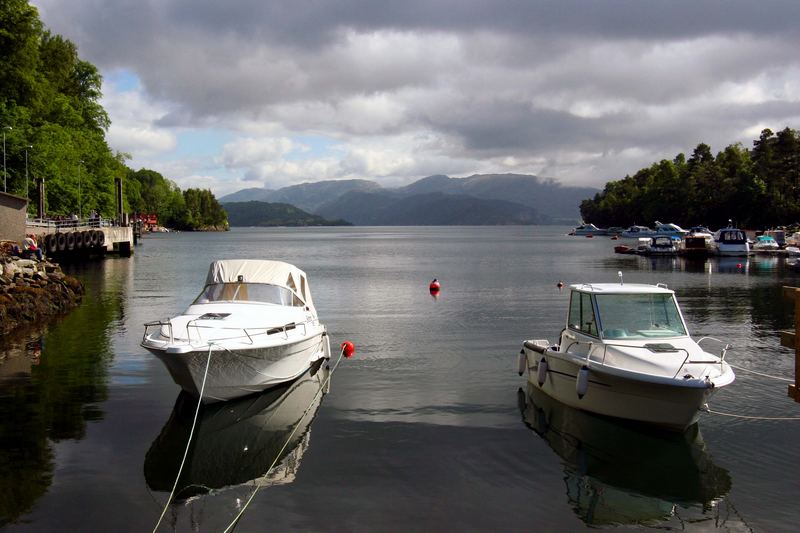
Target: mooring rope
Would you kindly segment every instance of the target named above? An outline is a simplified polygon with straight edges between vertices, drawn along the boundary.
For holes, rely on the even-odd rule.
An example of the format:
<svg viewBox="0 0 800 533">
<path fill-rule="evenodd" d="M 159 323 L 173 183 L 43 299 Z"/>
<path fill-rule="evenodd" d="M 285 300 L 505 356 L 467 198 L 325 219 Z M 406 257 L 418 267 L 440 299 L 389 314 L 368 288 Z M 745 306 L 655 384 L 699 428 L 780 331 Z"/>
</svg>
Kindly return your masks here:
<svg viewBox="0 0 800 533">
<path fill-rule="evenodd" d="M 334 366 L 330 371 L 322 385 L 313 398 L 311 402 L 298 420 L 281 449 L 278 452 L 263 477 L 268 476 L 279 460 L 285 449 L 286 449 L 298 428 L 315 403 L 319 395 L 325 391 L 327 385 L 342 359 L 346 347 L 343 344 L 339 357 Z M 253 491 L 238 513 L 231 522 L 224 530 L 223 533 L 228 533 L 233 530 L 254 498 L 261 486 L 256 485 Z"/>
<path fill-rule="evenodd" d="M 785 378 L 762 373 L 746 368 L 732 364 L 729 361 L 728 364 L 729 366 L 738 370 L 754 374 L 760 376 L 768 378 L 787 382 L 794 383 L 794 379 Z"/>
<path fill-rule="evenodd" d="M 160 525 L 174 496 L 180 477 L 182 473 L 192 440 L 201 405 L 208 372 L 209 368 L 213 343 L 209 341 L 209 350 L 205 369 L 196 409 L 193 421 L 181 463 L 171 492 L 159 518 L 152 532 L 156 532 Z"/>
<path fill-rule="evenodd" d="M 768 417 L 756 416 L 740 415 L 732 413 L 727 413 L 713 410 L 707 407 L 701 407 L 700 410 L 712 414 L 729 417 L 748 420 L 776 421 L 785 421 L 800 420 L 800 417 Z"/>
</svg>

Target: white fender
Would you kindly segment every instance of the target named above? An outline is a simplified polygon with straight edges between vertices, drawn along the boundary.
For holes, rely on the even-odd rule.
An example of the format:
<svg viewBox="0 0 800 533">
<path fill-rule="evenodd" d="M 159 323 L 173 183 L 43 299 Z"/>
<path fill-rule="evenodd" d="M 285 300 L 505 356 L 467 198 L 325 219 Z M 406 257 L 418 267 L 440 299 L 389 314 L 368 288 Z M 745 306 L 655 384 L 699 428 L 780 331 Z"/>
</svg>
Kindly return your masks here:
<svg viewBox="0 0 800 533">
<path fill-rule="evenodd" d="M 578 373 L 576 381 L 576 389 L 579 399 L 582 399 L 588 390 L 588 386 L 589 370 L 588 366 L 585 365 L 581 367 Z"/>
<path fill-rule="evenodd" d="M 527 365 L 527 357 L 525 353 L 524 349 L 520 351 L 518 361 L 518 373 L 521 377 L 524 372 Z"/>
<path fill-rule="evenodd" d="M 537 381 L 540 387 L 542 387 L 546 379 L 548 367 L 546 358 L 543 356 L 540 360 L 538 365 L 537 374 Z"/>
</svg>

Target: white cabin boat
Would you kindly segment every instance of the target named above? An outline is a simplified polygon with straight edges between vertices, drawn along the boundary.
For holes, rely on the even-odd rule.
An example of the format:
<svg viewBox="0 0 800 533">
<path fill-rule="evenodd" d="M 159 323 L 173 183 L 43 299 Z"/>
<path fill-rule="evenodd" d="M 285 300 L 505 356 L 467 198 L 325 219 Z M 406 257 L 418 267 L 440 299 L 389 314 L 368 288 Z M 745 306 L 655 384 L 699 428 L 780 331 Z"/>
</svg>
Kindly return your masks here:
<svg viewBox="0 0 800 533">
<path fill-rule="evenodd" d="M 625 238 L 632 238 L 651 237 L 655 235 L 655 231 L 648 227 L 644 226 L 632 225 L 622 232 L 621 236 Z"/>
<path fill-rule="evenodd" d="M 707 352 L 689 336 L 673 292 L 663 285 L 620 284 L 572 284 L 566 325 L 556 345 L 544 340 L 525 340 L 520 356 L 520 373 L 528 369 L 528 380 L 550 396 L 570 406 L 597 414 L 644 422 L 682 431 L 696 422 L 701 409 L 716 390 L 733 382 L 735 377 L 731 368 L 724 360 L 726 345 L 718 356 Z M 709 341 L 722 342 L 715 339 L 705 338 L 699 342 Z"/>
<path fill-rule="evenodd" d="M 595 235 L 608 235 L 608 229 L 599 228 L 593 224 L 589 223 L 583 223 L 575 228 L 571 234 L 578 236 Z"/>
<path fill-rule="evenodd" d="M 774 252 L 780 249 L 780 247 L 776 240 L 772 236 L 766 235 L 761 235 L 756 237 L 756 241 L 753 243 L 752 250 L 756 252 Z"/>
<path fill-rule="evenodd" d="M 203 402 L 227 400 L 264 390 L 272 386 L 294 380 L 305 372 L 317 359 L 330 357 L 330 347 L 325 327 L 319 321 L 305 273 L 293 265 L 277 261 L 251 260 L 214 261 L 210 266 L 204 290 L 181 315 L 169 319 L 147 323 L 141 344 L 164 363 L 176 384 L 195 396 L 199 396 L 207 372 L 205 388 L 201 398 Z"/>
<path fill-rule="evenodd" d="M 643 255 L 664 256 L 672 256 L 677 255 L 678 251 L 675 240 L 671 236 L 663 235 L 647 238 L 640 238 L 639 254 Z"/>
<path fill-rule="evenodd" d="M 666 224 L 656 221 L 655 224 L 655 233 L 660 236 L 670 236 L 679 238 L 686 235 L 690 232 L 684 229 L 677 225 L 673 223 L 666 223 Z"/>
<path fill-rule="evenodd" d="M 748 239 L 744 231 L 733 227 L 727 227 L 717 231 L 714 236 L 714 245 L 716 254 L 723 256 L 748 256 L 751 252 Z"/>
</svg>

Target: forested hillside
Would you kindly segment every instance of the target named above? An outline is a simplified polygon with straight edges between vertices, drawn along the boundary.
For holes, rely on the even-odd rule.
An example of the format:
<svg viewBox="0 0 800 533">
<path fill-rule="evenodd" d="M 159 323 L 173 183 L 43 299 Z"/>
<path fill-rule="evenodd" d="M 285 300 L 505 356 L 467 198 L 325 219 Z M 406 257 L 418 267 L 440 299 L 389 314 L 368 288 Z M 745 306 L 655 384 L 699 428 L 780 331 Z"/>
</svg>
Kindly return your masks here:
<svg viewBox="0 0 800 533">
<path fill-rule="evenodd" d="M 667 222 L 673 221 L 686 226 L 701 224 L 714 228 L 724 226 L 730 218 L 742 227 L 763 228 L 800 221 L 800 137 L 796 131 L 787 127 L 776 134 L 766 128 L 749 150 L 738 144 L 731 145 L 714 156 L 710 146 L 700 143 L 688 159 L 681 153 L 672 160 L 663 160 L 622 179 L 608 182 L 603 191 L 581 203 L 581 213 L 585 221 L 604 226 L 626 226 L 634 223 L 651 224 L 656 220 Z"/>
<path fill-rule="evenodd" d="M 0 4 L 0 125 L 3 134 L 7 176 L 3 176 L 4 191 L 31 199 L 30 213 L 38 202 L 35 180 L 45 179 L 46 213 L 50 215 L 86 214 L 95 210 L 107 219 L 115 215 L 114 178 L 122 177 L 127 211 L 155 212 L 163 222 L 190 229 L 202 225 L 221 226 L 226 224 L 225 214 L 209 191 L 181 192 L 176 185 L 156 172 L 151 174 L 143 188 L 140 174 L 125 167 L 125 154 L 112 152 L 104 137 L 110 125 L 109 116 L 100 103 L 102 78 L 96 66 L 80 58 L 75 44 L 45 28 L 39 18 L 37 9 L 24 0 L 3 0 Z"/>
<path fill-rule="evenodd" d="M 231 226 L 257 227 L 294 226 L 336 226 L 351 225 L 350 223 L 340 219 L 334 220 L 328 220 L 320 216 L 308 213 L 290 204 L 282 203 L 270 203 L 258 201 L 250 201 L 246 202 L 229 202 L 224 204 L 224 208 L 227 212 Z"/>
</svg>

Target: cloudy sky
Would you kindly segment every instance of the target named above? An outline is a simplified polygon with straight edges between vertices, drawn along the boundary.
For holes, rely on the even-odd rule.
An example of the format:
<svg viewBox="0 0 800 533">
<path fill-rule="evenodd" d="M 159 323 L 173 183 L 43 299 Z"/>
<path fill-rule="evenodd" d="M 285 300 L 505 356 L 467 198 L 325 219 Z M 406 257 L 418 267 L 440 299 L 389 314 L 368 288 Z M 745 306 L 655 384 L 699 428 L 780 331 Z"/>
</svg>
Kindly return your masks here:
<svg viewBox="0 0 800 533">
<path fill-rule="evenodd" d="M 131 154 L 130 167 L 156 169 L 182 186 L 207 187 L 219 196 L 247 187 L 276 187 L 323 179 L 368 178 L 393 187 L 431 174 L 530 173 L 572 184 L 599 186 L 706 141 L 716 152 L 737 141 L 748 147 L 763 128 L 800 127 L 800 1 L 667 0 L 383 0 L 33 0 L 47 28 L 77 43 L 81 57 L 97 65 L 104 77 L 104 104 L 113 122 L 107 137 L 113 149 Z"/>
</svg>

